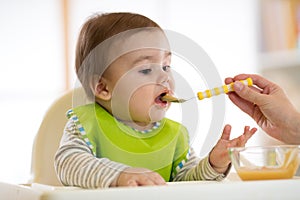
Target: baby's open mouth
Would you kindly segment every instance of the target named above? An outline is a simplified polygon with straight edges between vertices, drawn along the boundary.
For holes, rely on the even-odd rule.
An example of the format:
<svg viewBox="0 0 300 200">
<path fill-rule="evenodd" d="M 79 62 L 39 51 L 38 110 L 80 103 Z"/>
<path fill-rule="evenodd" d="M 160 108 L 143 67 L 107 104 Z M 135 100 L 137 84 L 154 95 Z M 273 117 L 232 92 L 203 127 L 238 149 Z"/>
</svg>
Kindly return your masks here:
<svg viewBox="0 0 300 200">
<path fill-rule="evenodd" d="M 163 93 L 162 93 L 157 97 L 155 99 L 155 103 L 159 104 L 163 104 L 164 105 L 168 103 L 168 102 L 163 100 L 162 97 L 163 97 L 168 93 L 165 92 Z"/>
</svg>

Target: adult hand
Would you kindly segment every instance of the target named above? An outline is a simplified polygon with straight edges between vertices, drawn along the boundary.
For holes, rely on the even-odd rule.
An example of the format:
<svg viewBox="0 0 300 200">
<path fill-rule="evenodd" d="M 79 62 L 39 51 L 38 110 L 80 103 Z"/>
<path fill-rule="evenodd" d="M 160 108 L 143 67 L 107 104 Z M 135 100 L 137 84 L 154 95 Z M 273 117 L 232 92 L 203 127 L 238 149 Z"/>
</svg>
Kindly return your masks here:
<svg viewBox="0 0 300 200">
<path fill-rule="evenodd" d="M 286 143 L 300 144 L 300 115 L 291 103 L 284 92 L 282 88 L 268 80 L 258 75 L 250 74 L 241 74 L 231 78 L 226 78 L 224 83 L 228 84 L 234 81 L 234 87 L 235 91 L 228 94 L 231 101 L 236 105 L 243 111 L 253 118 L 257 123 L 266 133 L 275 138 Z M 242 84 L 237 80 L 242 80 L 250 77 L 253 81 L 253 87 L 247 87 Z"/>
</svg>

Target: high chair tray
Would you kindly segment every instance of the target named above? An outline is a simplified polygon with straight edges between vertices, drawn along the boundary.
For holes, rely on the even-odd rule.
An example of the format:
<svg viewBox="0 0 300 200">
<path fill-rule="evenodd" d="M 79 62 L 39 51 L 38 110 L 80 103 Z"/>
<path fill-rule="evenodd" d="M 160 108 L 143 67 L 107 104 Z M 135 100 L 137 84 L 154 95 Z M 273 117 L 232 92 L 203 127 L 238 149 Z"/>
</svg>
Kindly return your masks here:
<svg viewBox="0 0 300 200">
<path fill-rule="evenodd" d="M 102 189 L 84 189 L 73 187 L 57 187 L 39 184 L 25 185 L 17 185 L 6 183 L 0 183 L 0 195 L 1 199 L 10 200 L 59 200 L 63 199 L 78 200 L 118 200 L 122 199 L 139 200 L 143 199 L 144 200 L 168 200 L 166 199 L 177 200 L 187 199 L 191 200 L 208 199 L 252 199 L 276 199 L 280 200 L 285 199 L 299 199 L 300 178 L 296 178 L 287 180 L 246 181 L 242 181 L 234 176 L 230 176 L 229 178 L 221 182 L 209 181 L 185 182 L 168 183 L 167 185 L 163 186 L 126 187 Z"/>
</svg>

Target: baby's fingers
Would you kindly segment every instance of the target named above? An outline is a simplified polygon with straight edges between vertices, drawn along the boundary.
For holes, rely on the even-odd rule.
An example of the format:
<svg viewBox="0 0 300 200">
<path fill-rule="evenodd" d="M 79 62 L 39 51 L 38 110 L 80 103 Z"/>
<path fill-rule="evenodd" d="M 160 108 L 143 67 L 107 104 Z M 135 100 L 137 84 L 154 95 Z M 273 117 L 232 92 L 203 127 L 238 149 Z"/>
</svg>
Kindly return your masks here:
<svg viewBox="0 0 300 200">
<path fill-rule="evenodd" d="M 237 138 L 230 140 L 227 146 L 228 147 L 240 147 L 244 145 L 242 141 L 245 140 L 243 138 L 245 137 L 242 135 Z"/>
<path fill-rule="evenodd" d="M 224 125 L 226 126 L 224 127 L 222 135 L 221 134 L 221 139 L 225 140 L 229 140 L 231 131 L 231 126 L 227 124 L 228 125 Z"/>
<path fill-rule="evenodd" d="M 117 186 L 136 186 L 155 185 L 162 185 L 166 184 L 165 180 L 156 172 L 154 172 L 150 170 L 142 168 L 128 168 L 121 172 L 121 173 L 117 180 L 116 185 Z"/>
<path fill-rule="evenodd" d="M 246 137 L 243 139 L 247 141 L 246 142 L 252 137 L 257 130 L 257 128 L 253 128 L 250 130 L 249 131 L 250 127 L 249 126 L 245 126 L 244 130 L 244 134 L 242 134 Z"/>
<path fill-rule="evenodd" d="M 257 130 L 257 128 L 252 128 L 251 131 L 249 126 L 245 126 L 243 135 L 242 135 L 237 138 L 231 140 L 228 146 L 231 147 L 244 147 L 247 142 L 253 135 Z"/>
<path fill-rule="evenodd" d="M 154 185 L 162 185 L 166 184 L 166 183 L 163 178 L 159 175 L 157 173 L 153 172 L 154 173 L 150 173 L 145 176 L 139 178 L 138 180 L 138 184 L 139 186 Z"/>
</svg>

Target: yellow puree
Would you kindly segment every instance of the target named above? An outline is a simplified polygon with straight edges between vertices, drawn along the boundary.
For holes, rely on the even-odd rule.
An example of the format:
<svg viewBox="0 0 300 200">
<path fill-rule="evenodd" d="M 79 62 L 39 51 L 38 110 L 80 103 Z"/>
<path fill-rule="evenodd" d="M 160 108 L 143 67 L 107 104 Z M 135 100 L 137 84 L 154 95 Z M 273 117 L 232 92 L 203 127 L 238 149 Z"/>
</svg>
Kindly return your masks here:
<svg viewBox="0 0 300 200">
<path fill-rule="evenodd" d="M 259 169 L 250 169 L 245 167 L 241 167 L 241 168 L 237 170 L 237 172 L 239 176 L 242 180 L 256 180 L 275 179 L 288 179 L 293 177 L 299 165 L 298 156 L 295 156 L 294 160 L 292 160 L 290 164 L 287 163 L 291 154 L 291 152 L 289 152 L 286 157 L 282 166 L 283 167 L 277 168 L 273 168 L 263 167 Z"/>
</svg>

